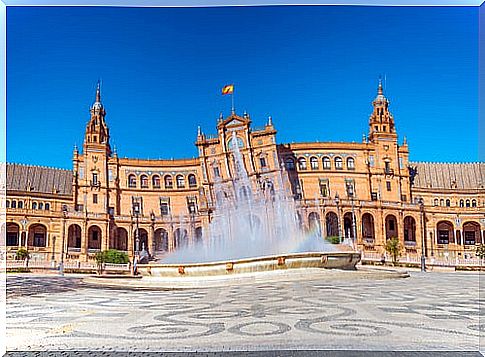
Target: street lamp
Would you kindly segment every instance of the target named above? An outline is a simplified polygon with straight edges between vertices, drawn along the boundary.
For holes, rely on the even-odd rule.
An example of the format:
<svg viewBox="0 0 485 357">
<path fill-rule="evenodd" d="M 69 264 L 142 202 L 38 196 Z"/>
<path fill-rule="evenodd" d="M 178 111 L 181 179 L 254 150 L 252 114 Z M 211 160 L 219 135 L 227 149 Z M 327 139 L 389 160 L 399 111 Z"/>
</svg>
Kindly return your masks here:
<svg viewBox="0 0 485 357">
<path fill-rule="evenodd" d="M 425 223 L 424 214 L 424 203 L 423 198 L 419 198 L 420 215 L 421 225 L 422 230 L 421 235 L 421 271 L 424 272 L 426 271 L 426 266 L 425 247 L 425 235 L 426 233 L 424 225 Z"/>
<path fill-rule="evenodd" d="M 67 214 L 67 206 L 63 205 L 62 207 L 63 223 L 62 240 L 61 253 L 61 257 L 59 267 L 59 273 L 62 277 L 64 274 L 64 255 L 65 235 L 65 230 Z"/>
<path fill-rule="evenodd" d="M 151 226 L 151 232 L 152 242 L 152 246 L 149 248 L 151 252 L 154 252 L 155 250 L 155 238 L 154 234 L 155 228 L 154 230 L 155 222 L 155 215 L 153 211 L 152 210 L 150 214 Z M 149 254 L 151 254 L 150 251 Z"/>
<path fill-rule="evenodd" d="M 135 239 L 135 251 L 133 255 L 133 274 L 137 273 L 136 272 L 136 262 L 139 255 L 139 222 L 140 206 L 139 202 L 135 201 L 133 197 L 132 204 L 132 211 L 134 215 L 136 220 Z"/>
<path fill-rule="evenodd" d="M 337 212 L 337 222 L 339 238 L 340 244 L 341 242 L 342 236 L 341 232 L 340 219 L 340 214 L 339 205 L 340 199 L 337 191 L 335 195 L 335 200 Z"/>
<path fill-rule="evenodd" d="M 352 223 L 352 228 L 353 236 L 352 243 L 354 250 L 355 248 L 355 243 L 357 238 L 356 233 L 356 220 L 354 206 L 354 187 L 352 183 L 348 183 L 347 188 L 347 193 L 351 200 Z"/>
</svg>

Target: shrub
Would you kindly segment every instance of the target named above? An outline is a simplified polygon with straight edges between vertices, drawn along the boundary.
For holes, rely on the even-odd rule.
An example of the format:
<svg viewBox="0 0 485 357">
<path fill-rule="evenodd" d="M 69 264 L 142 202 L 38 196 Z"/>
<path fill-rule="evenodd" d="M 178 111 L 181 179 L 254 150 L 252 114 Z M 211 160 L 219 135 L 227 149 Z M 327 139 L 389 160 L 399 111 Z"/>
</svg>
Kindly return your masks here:
<svg viewBox="0 0 485 357">
<path fill-rule="evenodd" d="M 340 237 L 338 236 L 327 236 L 325 239 L 332 244 L 339 244 L 340 242 Z"/>
<path fill-rule="evenodd" d="M 27 250 L 25 248 L 21 248 L 17 250 L 16 255 L 16 259 L 20 260 L 24 260 L 28 258 L 29 258 L 29 254 Z"/>
<path fill-rule="evenodd" d="M 113 249 L 110 249 L 105 251 L 97 252 L 95 257 L 98 264 L 106 263 L 121 264 L 125 264 L 129 262 L 129 260 L 128 255 L 124 252 Z"/>
</svg>

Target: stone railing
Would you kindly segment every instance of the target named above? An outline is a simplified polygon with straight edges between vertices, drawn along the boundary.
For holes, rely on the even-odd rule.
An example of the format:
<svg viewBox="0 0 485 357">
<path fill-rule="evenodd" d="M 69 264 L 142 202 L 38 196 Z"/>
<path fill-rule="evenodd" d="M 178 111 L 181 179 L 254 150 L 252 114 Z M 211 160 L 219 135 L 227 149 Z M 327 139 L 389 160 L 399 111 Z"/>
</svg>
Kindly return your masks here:
<svg viewBox="0 0 485 357">
<path fill-rule="evenodd" d="M 426 266 L 436 266 L 459 267 L 478 267 L 485 264 L 485 262 L 477 258 L 464 259 L 460 258 L 449 258 L 427 257 L 426 260 Z M 406 255 L 399 257 L 398 262 L 402 264 L 421 264 L 421 256 L 413 254 Z M 382 254 L 375 252 L 362 252 L 362 262 L 380 262 L 382 259 Z M 385 262 L 387 263 L 392 262 L 392 258 L 389 254 L 385 254 Z"/>
<path fill-rule="evenodd" d="M 6 260 L 6 266 L 7 270 L 19 269 L 24 268 L 35 269 L 56 270 L 60 270 L 60 263 L 52 261 L 20 260 Z M 98 266 L 96 262 L 65 261 L 63 265 L 64 270 L 79 271 L 93 271 L 93 272 L 98 270 Z M 119 264 L 105 263 L 103 270 L 107 272 L 130 272 L 130 264 Z"/>
</svg>

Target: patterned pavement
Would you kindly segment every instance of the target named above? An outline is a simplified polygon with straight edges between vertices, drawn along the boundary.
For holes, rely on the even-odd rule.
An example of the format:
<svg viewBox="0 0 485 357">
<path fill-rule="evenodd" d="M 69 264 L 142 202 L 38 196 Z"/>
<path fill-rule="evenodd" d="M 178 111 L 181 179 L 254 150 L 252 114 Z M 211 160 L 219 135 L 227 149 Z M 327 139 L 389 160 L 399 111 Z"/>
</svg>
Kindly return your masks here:
<svg viewBox="0 0 485 357">
<path fill-rule="evenodd" d="M 325 279 L 308 277 L 299 281 L 279 281 L 205 289 L 150 291 L 118 290 L 86 286 L 76 277 L 21 275 L 9 275 L 7 281 L 7 347 L 9 351 L 90 351 L 235 351 L 248 350 L 255 351 L 316 349 L 394 351 L 398 350 L 417 351 L 478 351 L 479 334 L 485 327 L 479 320 L 479 275 L 475 273 L 412 272 L 410 278 L 385 280 L 342 278 Z"/>
</svg>

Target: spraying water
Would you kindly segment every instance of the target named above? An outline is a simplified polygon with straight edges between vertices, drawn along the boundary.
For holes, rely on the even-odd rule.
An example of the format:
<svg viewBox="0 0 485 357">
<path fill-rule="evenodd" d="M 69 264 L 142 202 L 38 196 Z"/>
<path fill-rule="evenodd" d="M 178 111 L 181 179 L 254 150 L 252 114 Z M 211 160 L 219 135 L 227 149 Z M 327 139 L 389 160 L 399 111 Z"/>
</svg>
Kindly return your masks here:
<svg viewBox="0 0 485 357">
<path fill-rule="evenodd" d="M 200 240 L 190 239 L 191 245 L 177 248 L 177 250 L 164 258 L 162 263 L 191 263 L 234 260 L 239 259 L 289 253 L 335 251 L 335 247 L 321 239 L 320 228 L 305 233 L 302 229 L 293 197 L 290 191 L 285 184 L 281 170 L 278 177 L 278 190 L 270 181 L 266 181 L 262 187 L 254 187 L 245 169 L 244 160 L 238 146 L 235 132 L 233 132 L 232 148 L 233 160 L 232 165 L 233 179 L 229 182 L 222 182 L 220 178 L 214 183 L 215 205 L 215 214 L 207 229 Z"/>
</svg>

